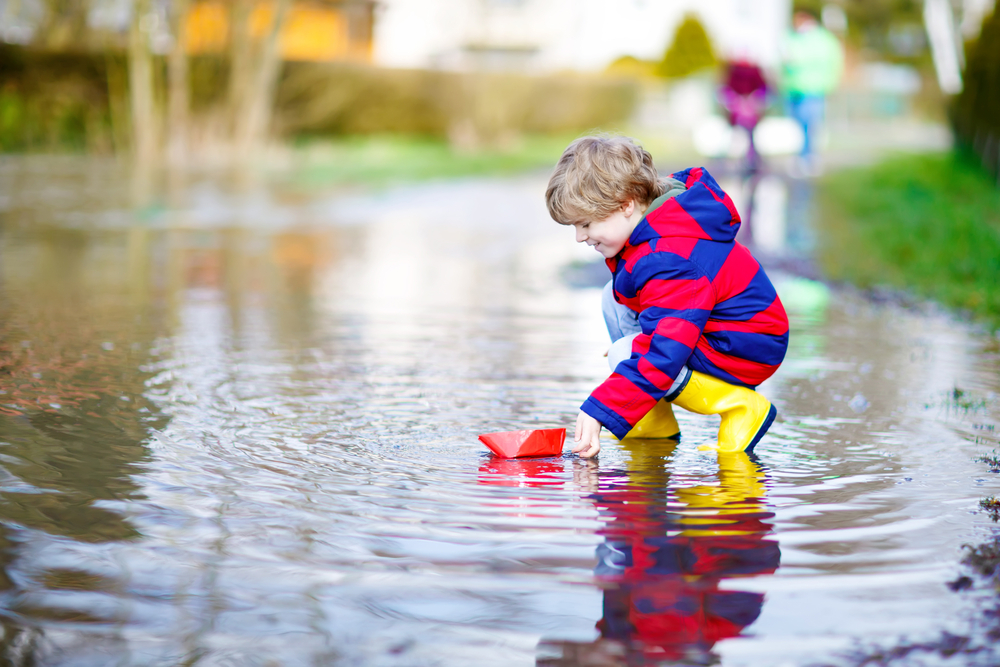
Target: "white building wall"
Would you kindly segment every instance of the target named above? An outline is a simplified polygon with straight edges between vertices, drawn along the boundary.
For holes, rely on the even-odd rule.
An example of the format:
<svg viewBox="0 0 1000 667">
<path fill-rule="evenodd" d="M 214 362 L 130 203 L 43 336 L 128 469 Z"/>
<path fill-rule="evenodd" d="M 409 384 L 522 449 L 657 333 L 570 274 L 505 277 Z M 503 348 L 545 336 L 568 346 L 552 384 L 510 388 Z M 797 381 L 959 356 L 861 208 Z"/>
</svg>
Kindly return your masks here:
<svg viewBox="0 0 1000 667">
<path fill-rule="evenodd" d="M 695 12 L 706 27 L 718 52 L 725 57 L 748 56 L 770 66 L 777 62 L 780 39 L 789 22 L 791 0 L 382 0 L 376 17 L 375 36 L 375 60 L 380 66 L 461 69 L 475 68 L 477 61 L 469 52 L 509 52 L 508 67 L 532 71 L 601 70 L 617 57 L 628 55 L 658 61 L 686 12 Z"/>
</svg>

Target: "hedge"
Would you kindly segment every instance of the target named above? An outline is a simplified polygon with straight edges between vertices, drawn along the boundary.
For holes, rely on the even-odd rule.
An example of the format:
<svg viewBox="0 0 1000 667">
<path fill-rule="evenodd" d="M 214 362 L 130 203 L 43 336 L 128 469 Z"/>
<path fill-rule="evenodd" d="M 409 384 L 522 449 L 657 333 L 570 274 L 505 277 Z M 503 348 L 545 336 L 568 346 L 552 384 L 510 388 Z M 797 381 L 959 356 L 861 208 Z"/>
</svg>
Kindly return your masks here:
<svg viewBox="0 0 1000 667">
<path fill-rule="evenodd" d="M 430 70 L 396 70 L 341 64 L 289 63 L 284 65 L 277 93 L 273 128 L 277 136 L 378 134 L 389 133 L 448 138 L 459 144 L 497 144 L 518 133 L 571 133 L 616 126 L 630 116 L 638 98 L 637 84 L 631 79 L 592 75 L 534 76 L 510 73 L 468 74 Z M 10 45 L 0 45 L 0 151 L 75 150 L 119 150 L 127 143 L 126 63 L 122 53 L 53 54 Z M 218 125 L 227 90 L 228 64 L 222 57 L 197 57 L 190 60 L 191 101 L 195 123 Z M 165 64 L 161 59 L 156 70 L 158 91 L 164 90 Z"/>
<path fill-rule="evenodd" d="M 981 35 L 969 50 L 962 93 L 956 98 L 952 111 L 952 118 L 956 136 L 961 146 L 974 151 L 987 169 L 1000 181 L 1000 11 L 996 11 L 983 23 Z"/>
</svg>

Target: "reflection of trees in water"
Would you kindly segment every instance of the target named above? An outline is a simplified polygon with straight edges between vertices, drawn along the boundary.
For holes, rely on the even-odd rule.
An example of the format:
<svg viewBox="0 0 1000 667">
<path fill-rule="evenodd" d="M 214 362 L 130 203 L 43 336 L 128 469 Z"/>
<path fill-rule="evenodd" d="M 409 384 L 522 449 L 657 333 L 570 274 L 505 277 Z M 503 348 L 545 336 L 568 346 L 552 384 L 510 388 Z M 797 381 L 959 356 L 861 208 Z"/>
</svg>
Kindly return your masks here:
<svg viewBox="0 0 1000 667">
<path fill-rule="evenodd" d="M 557 647 L 563 658 L 538 662 L 545 665 L 640 665 L 682 661 L 686 664 L 715 664 L 718 660 L 712 650 L 717 641 L 737 636 L 759 617 L 763 603 L 763 594 L 720 588 L 722 581 L 740 577 L 774 573 L 780 562 L 778 542 L 766 538 L 773 526 L 767 521 L 774 516 L 764 505 L 764 472 L 746 454 L 720 455 L 718 483 L 689 487 L 671 485 L 666 462 L 676 445 L 670 441 L 626 440 L 621 443 L 632 454 L 628 470 L 601 473 L 592 498 L 606 522 L 605 541 L 598 549 L 598 563 L 595 573 L 604 588 L 604 614 L 598 625 L 602 638 L 590 644 L 563 644 Z"/>
<path fill-rule="evenodd" d="M 99 236 L 42 227 L 28 232 L 6 229 L 0 239 L 0 453 L 0 604 L 6 610 L 0 653 L 13 664 L 30 664 L 35 642 L 47 622 L 108 623 L 108 606 L 74 608 L 71 593 L 114 592 L 121 586 L 105 574 L 88 570 L 87 564 L 58 557 L 59 548 L 38 556 L 54 537 L 65 548 L 138 538 L 138 530 L 108 503 L 142 497 L 135 476 L 150 457 L 145 443 L 151 431 L 165 425 L 165 419 L 143 395 L 149 373 L 139 370 L 155 337 L 155 313 L 148 293 L 134 291 L 134 268 L 124 256 L 126 248 Z"/>
<path fill-rule="evenodd" d="M 232 345 L 239 346 L 241 336 L 253 328 L 246 312 L 263 302 L 274 316 L 268 326 L 282 347 L 295 349 L 298 337 L 311 335 L 311 292 L 318 270 L 331 260 L 331 247 L 326 236 L 308 233 L 257 234 L 243 229 L 158 231 L 137 224 L 126 231 L 68 230 L 47 225 L 37 210 L 16 210 L 0 222 L 0 409 L 0 609 L 0 662 L 7 664 L 42 664 L 54 647 L 67 641 L 106 647 L 125 640 L 114 637 L 114 625 L 128 621 L 123 600 L 137 594 L 126 565 L 108 558 L 105 544 L 142 538 L 141 530 L 114 506 L 121 501 L 142 499 L 141 475 L 151 457 L 145 441 L 169 419 L 157 408 L 157 392 L 147 392 L 146 381 L 166 368 L 156 355 L 171 352 L 171 334 L 181 323 L 184 306 L 211 293 L 224 309 Z M 72 627 L 100 627 L 99 640 L 73 635 Z M 64 631 L 61 641 L 45 635 L 53 627 Z"/>
</svg>

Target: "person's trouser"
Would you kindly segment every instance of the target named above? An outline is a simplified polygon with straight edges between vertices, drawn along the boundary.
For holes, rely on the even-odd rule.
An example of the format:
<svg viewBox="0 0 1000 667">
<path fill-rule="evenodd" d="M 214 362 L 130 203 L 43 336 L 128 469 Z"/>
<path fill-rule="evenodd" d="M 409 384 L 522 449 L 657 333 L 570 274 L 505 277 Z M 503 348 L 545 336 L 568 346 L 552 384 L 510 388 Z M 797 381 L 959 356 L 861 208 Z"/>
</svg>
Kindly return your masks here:
<svg viewBox="0 0 1000 667">
<path fill-rule="evenodd" d="M 604 288 L 602 298 L 602 311 L 612 344 L 608 352 L 608 363 L 613 372 L 618 364 L 631 357 L 633 340 L 641 333 L 638 313 L 615 300 L 613 292 L 613 281 L 609 281 Z M 670 397 L 678 390 L 683 387 L 690 373 L 689 369 L 685 364 L 682 368 L 666 396 Z"/>
<path fill-rule="evenodd" d="M 802 127 L 804 135 L 804 141 L 801 156 L 807 159 L 811 158 L 815 149 L 815 143 L 820 125 L 823 121 L 825 104 L 824 96 L 812 94 L 794 94 L 789 97 L 788 104 L 790 114 Z"/>
</svg>

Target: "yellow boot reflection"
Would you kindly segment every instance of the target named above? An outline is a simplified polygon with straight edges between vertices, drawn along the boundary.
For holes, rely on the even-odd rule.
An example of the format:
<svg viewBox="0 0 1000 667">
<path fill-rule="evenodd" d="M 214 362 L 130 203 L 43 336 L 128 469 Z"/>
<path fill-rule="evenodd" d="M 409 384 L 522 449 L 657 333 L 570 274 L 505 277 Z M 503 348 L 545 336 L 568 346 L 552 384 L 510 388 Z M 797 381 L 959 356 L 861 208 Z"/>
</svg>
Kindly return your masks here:
<svg viewBox="0 0 1000 667">
<path fill-rule="evenodd" d="M 677 488 L 676 495 L 686 508 L 681 523 L 687 527 L 682 534 L 690 536 L 701 535 L 741 535 L 757 533 L 760 529 L 759 524 L 744 525 L 748 518 L 757 516 L 758 512 L 763 510 L 763 500 L 766 492 L 764 472 L 745 452 L 718 452 L 718 484 Z"/>
<path fill-rule="evenodd" d="M 710 650 L 720 640 L 737 636 L 760 615 L 764 596 L 720 586 L 721 582 L 738 577 L 774 573 L 781 558 L 777 543 L 764 537 L 772 530 L 763 500 L 766 489 L 764 472 L 744 453 L 719 454 L 718 483 L 686 486 L 670 476 L 670 463 L 676 444 L 671 441 L 627 438 L 621 443 L 630 458 L 626 471 L 609 471 L 602 473 L 598 491 L 592 495 L 606 523 L 604 544 L 599 547 L 596 575 L 605 584 L 603 617 L 598 625 L 604 641 L 618 643 L 633 662 L 647 660 L 715 660 Z"/>
</svg>

